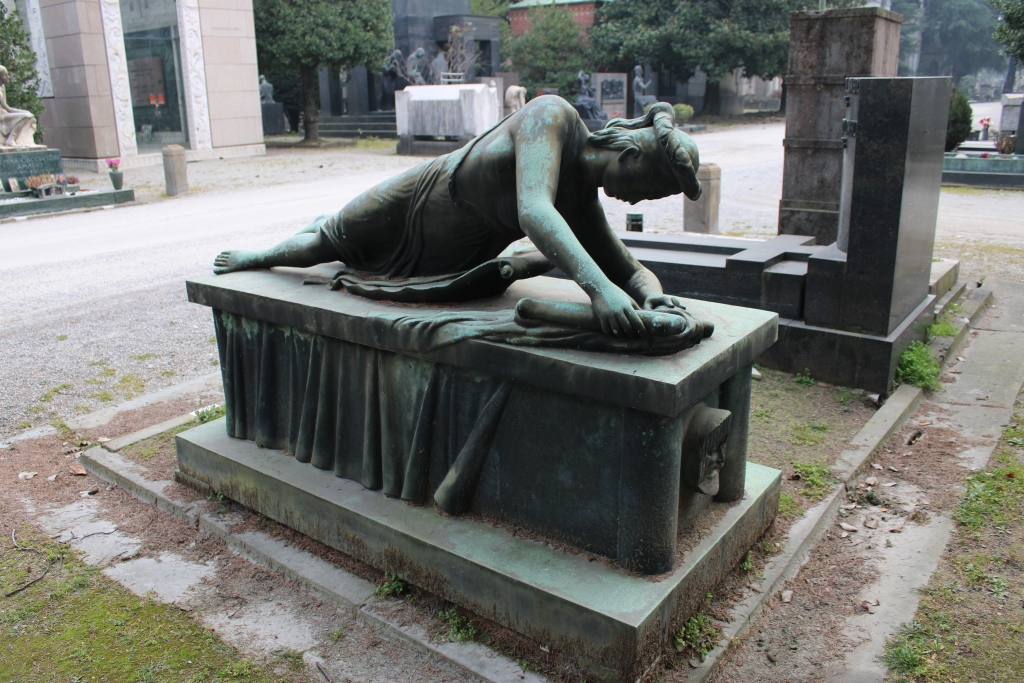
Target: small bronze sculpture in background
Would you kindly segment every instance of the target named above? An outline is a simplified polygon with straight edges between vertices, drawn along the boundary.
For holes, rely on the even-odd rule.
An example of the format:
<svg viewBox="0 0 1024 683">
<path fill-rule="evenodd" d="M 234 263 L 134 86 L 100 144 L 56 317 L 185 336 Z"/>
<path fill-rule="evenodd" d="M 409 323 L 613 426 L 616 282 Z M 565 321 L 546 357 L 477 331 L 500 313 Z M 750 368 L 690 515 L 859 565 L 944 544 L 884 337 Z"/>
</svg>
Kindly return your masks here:
<svg viewBox="0 0 1024 683">
<path fill-rule="evenodd" d="M 590 76 L 582 71 L 578 71 L 578 96 L 574 106 L 581 117 L 585 120 L 589 120 L 604 121 L 608 120 L 608 114 L 601 109 L 595 97 L 595 90 L 590 84 Z"/>
</svg>

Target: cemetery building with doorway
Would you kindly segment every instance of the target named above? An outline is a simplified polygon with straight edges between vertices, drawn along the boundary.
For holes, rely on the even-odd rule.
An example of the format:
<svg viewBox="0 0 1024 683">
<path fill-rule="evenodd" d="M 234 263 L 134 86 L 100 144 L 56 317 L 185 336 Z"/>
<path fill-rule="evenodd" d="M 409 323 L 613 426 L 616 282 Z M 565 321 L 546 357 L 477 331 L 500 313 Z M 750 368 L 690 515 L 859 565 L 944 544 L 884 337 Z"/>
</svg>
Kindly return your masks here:
<svg viewBox="0 0 1024 683">
<path fill-rule="evenodd" d="M 67 168 L 103 170 L 105 157 L 121 157 L 123 169 L 161 163 L 161 148 L 170 143 L 184 146 L 189 160 L 264 154 L 252 0 L 0 0 L 11 9 L 17 9 L 36 53 L 44 111 L 40 119 L 46 146 L 60 150 Z"/>
</svg>

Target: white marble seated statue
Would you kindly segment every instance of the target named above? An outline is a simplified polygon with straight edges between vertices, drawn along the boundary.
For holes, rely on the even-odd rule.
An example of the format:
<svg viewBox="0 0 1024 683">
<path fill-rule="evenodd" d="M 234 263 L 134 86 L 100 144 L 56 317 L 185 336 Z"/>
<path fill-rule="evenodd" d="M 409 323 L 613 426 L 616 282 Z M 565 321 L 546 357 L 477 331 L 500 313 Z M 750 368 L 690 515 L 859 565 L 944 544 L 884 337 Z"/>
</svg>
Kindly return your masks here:
<svg viewBox="0 0 1024 683">
<path fill-rule="evenodd" d="M 0 136 L 2 140 L 1 147 L 30 148 L 42 148 L 33 141 L 37 125 L 36 119 L 31 112 L 12 107 L 8 104 L 6 96 L 6 85 L 10 80 L 10 76 L 5 66 L 0 66 Z"/>
</svg>

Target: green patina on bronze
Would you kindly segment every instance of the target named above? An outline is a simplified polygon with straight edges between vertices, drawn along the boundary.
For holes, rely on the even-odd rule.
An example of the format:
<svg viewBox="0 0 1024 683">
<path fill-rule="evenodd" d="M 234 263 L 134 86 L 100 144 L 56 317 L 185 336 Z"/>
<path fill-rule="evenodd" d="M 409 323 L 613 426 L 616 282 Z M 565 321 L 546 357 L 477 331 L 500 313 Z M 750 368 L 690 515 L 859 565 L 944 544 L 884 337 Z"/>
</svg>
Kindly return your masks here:
<svg viewBox="0 0 1024 683">
<path fill-rule="evenodd" d="M 610 121 L 606 128 L 590 135 L 573 106 L 563 99 L 549 96 L 535 99 L 460 150 L 417 166 L 364 192 L 335 215 L 320 217 L 303 232 L 265 251 L 225 251 L 215 259 L 216 274 L 246 269 L 285 266 L 305 267 L 339 261 L 358 274 L 390 280 L 462 274 L 494 258 L 511 243 L 527 236 L 548 261 L 574 280 L 590 296 L 594 322 L 606 335 L 645 339 L 658 334 L 638 312 L 657 309 L 677 311 L 696 332 L 676 346 L 685 349 L 705 334 L 685 312 L 679 299 L 664 294 L 659 280 L 629 253 L 609 225 L 597 193 L 602 187 L 608 195 L 633 203 L 683 193 L 695 200 L 702 191 L 695 175 L 700 163 L 696 146 L 688 136 L 675 128 L 672 107 L 660 102 L 639 119 Z M 458 300 L 473 298 L 471 290 Z"/>
</svg>

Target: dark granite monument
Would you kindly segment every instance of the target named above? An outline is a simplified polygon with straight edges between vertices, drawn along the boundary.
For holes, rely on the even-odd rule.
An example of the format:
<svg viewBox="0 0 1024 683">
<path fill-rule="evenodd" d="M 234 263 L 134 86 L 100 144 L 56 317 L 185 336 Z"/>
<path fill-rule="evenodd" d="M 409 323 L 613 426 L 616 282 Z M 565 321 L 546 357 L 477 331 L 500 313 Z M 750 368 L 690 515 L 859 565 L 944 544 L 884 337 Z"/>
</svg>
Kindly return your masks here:
<svg viewBox="0 0 1024 683">
<path fill-rule="evenodd" d="M 671 106 L 657 103 L 643 118 L 615 121 L 591 135 L 569 103 L 558 97 L 537 98 L 468 145 L 379 185 L 276 247 L 257 252 L 227 251 L 216 258 L 216 275 L 187 282 L 189 300 L 212 307 L 225 389 L 226 418 L 178 435 L 179 481 L 224 496 L 580 660 L 584 667 L 632 682 L 651 667 L 678 628 L 772 521 L 778 504 L 779 472 L 746 462 L 752 361 L 776 339 L 776 313 L 666 297 L 657 278 L 630 255 L 608 225 L 596 193 L 599 187 L 628 202 L 680 193 L 699 197 L 697 148 L 675 125 Z M 540 250 L 507 251 L 508 244 L 525 236 Z M 695 523 L 708 525 L 711 533 L 679 543 Z M 555 266 L 575 282 L 542 276 Z M 565 545 L 559 550 L 517 532 Z"/>
<path fill-rule="evenodd" d="M 761 243 L 693 236 L 629 235 L 622 238 L 637 259 L 658 276 L 668 293 L 770 310 L 780 314 L 779 341 L 758 362 L 790 372 L 809 370 L 814 377 L 837 385 L 858 387 L 884 394 L 891 390 L 899 355 L 911 341 L 922 339 L 934 316 L 929 286 L 951 80 L 943 78 L 848 78 L 844 127 L 839 239 L 829 246 L 815 245 L 815 237 L 785 234 Z"/>
</svg>

